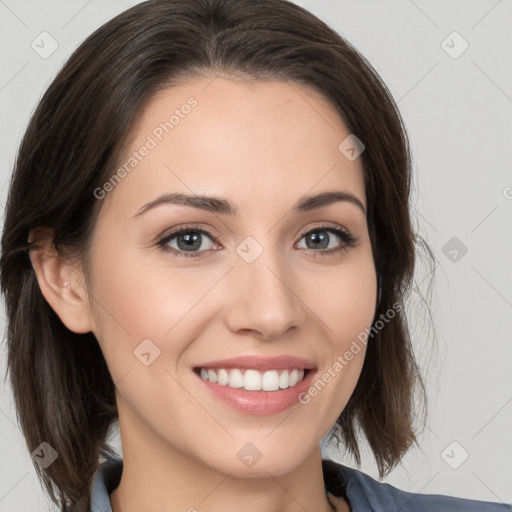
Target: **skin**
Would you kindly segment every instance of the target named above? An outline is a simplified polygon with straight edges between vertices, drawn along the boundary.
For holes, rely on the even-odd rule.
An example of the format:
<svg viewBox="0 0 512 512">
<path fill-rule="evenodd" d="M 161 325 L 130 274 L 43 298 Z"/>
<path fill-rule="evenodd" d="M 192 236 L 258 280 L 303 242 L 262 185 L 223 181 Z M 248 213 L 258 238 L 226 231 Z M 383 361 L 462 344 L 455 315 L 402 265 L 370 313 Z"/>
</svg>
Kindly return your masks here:
<svg viewBox="0 0 512 512">
<path fill-rule="evenodd" d="M 65 324 L 73 331 L 95 333 L 116 386 L 124 469 L 120 485 L 110 496 L 114 512 L 196 510 L 203 512 L 233 510 L 277 512 L 333 510 L 325 495 L 319 441 L 335 422 L 356 386 L 364 359 L 364 348 L 307 404 L 265 416 L 239 413 L 211 395 L 192 369 L 199 363 L 249 354 L 262 356 L 293 355 L 315 361 L 319 378 L 347 350 L 359 333 L 372 326 L 378 285 L 364 211 L 347 200 L 296 214 L 291 209 L 305 195 L 334 190 L 350 192 L 366 207 L 361 157 L 351 162 L 337 148 L 350 133 L 333 107 L 306 87 L 277 81 L 246 83 L 228 76 L 198 79 L 160 92 L 145 108 L 131 132 L 123 161 L 143 144 L 161 122 L 193 96 L 199 103 L 103 200 L 90 248 L 90 275 L 85 276 L 78 265 L 60 258 L 47 258 L 44 249 L 30 254 L 44 295 Z M 174 192 L 222 197 L 237 205 L 236 217 L 181 205 L 162 205 L 134 218 L 140 208 L 165 193 Z M 198 258 L 175 257 L 156 244 L 171 227 L 210 228 L 216 239 L 204 235 Z M 327 223 L 346 229 L 357 239 L 355 245 L 324 256 L 305 244 L 312 237 L 301 233 Z M 235 250 L 248 235 L 255 239 L 264 252 L 249 265 Z M 151 339 L 161 354 L 147 367 L 133 355 L 143 339 Z M 249 441 L 261 452 L 261 459 L 250 468 L 240 462 L 236 453 Z M 328 230 L 329 248 L 344 247 L 344 242 Z M 345 501 L 337 499 L 337 510 L 349 510 Z M 176 238 L 169 244 L 177 251 L 180 247 Z"/>
</svg>

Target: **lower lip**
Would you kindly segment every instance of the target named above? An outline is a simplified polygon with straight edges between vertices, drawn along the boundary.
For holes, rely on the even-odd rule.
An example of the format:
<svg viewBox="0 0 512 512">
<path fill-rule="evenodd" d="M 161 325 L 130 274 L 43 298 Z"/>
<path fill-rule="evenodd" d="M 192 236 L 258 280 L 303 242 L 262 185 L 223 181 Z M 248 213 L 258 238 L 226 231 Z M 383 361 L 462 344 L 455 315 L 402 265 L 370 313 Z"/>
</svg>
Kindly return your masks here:
<svg viewBox="0 0 512 512">
<path fill-rule="evenodd" d="M 199 376 L 198 377 L 207 388 L 219 399 L 234 409 L 245 414 L 260 415 L 266 415 L 275 414 L 286 410 L 298 404 L 299 402 L 299 395 L 307 390 L 316 372 L 312 370 L 308 370 L 303 380 L 294 386 L 285 389 L 273 391 L 248 391 L 243 388 L 233 388 L 227 385 L 223 386 L 203 379 Z"/>
</svg>

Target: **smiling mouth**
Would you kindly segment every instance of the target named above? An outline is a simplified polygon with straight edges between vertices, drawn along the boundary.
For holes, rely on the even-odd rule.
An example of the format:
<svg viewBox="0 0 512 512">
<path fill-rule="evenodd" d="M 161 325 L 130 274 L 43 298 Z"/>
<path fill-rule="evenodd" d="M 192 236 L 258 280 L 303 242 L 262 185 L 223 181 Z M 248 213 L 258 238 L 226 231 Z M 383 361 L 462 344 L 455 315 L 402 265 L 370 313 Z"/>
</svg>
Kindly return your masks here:
<svg viewBox="0 0 512 512">
<path fill-rule="evenodd" d="M 239 389 L 243 388 L 247 391 L 262 391 L 269 392 L 283 390 L 294 387 L 303 380 L 310 370 L 293 368 L 276 370 L 260 371 L 253 369 L 231 368 L 194 368 L 194 372 L 202 379 L 223 386 Z"/>
</svg>

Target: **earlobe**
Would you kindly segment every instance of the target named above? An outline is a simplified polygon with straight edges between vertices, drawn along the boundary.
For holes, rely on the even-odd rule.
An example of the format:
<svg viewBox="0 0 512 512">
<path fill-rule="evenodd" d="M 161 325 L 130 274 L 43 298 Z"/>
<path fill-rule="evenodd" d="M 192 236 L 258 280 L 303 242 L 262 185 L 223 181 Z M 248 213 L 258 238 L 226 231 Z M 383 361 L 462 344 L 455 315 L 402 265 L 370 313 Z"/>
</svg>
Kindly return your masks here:
<svg viewBox="0 0 512 512">
<path fill-rule="evenodd" d="M 92 331 L 92 326 L 88 296 L 82 272 L 78 271 L 73 264 L 58 254 L 53 243 L 53 230 L 46 228 L 37 228 L 30 231 L 29 240 L 33 246 L 29 251 L 29 256 L 42 293 L 46 300 L 67 328 L 76 333 L 86 333 Z"/>
</svg>

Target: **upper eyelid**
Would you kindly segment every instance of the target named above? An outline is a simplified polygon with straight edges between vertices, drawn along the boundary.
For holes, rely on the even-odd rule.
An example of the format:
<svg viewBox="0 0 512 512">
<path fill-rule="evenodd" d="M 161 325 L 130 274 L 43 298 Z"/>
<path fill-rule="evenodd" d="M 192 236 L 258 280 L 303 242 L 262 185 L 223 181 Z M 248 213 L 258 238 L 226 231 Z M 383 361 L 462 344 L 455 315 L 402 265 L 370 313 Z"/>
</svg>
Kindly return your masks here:
<svg viewBox="0 0 512 512">
<path fill-rule="evenodd" d="M 206 234 L 210 236 L 219 240 L 223 240 L 221 236 L 214 233 L 211 229 L 197 226 L 185 226 L 169 230 L 168 230 L 158 237 L 158 240 L 163 241 L 180 234 L 183 232 L 196 231 Z"/>
</svg>

